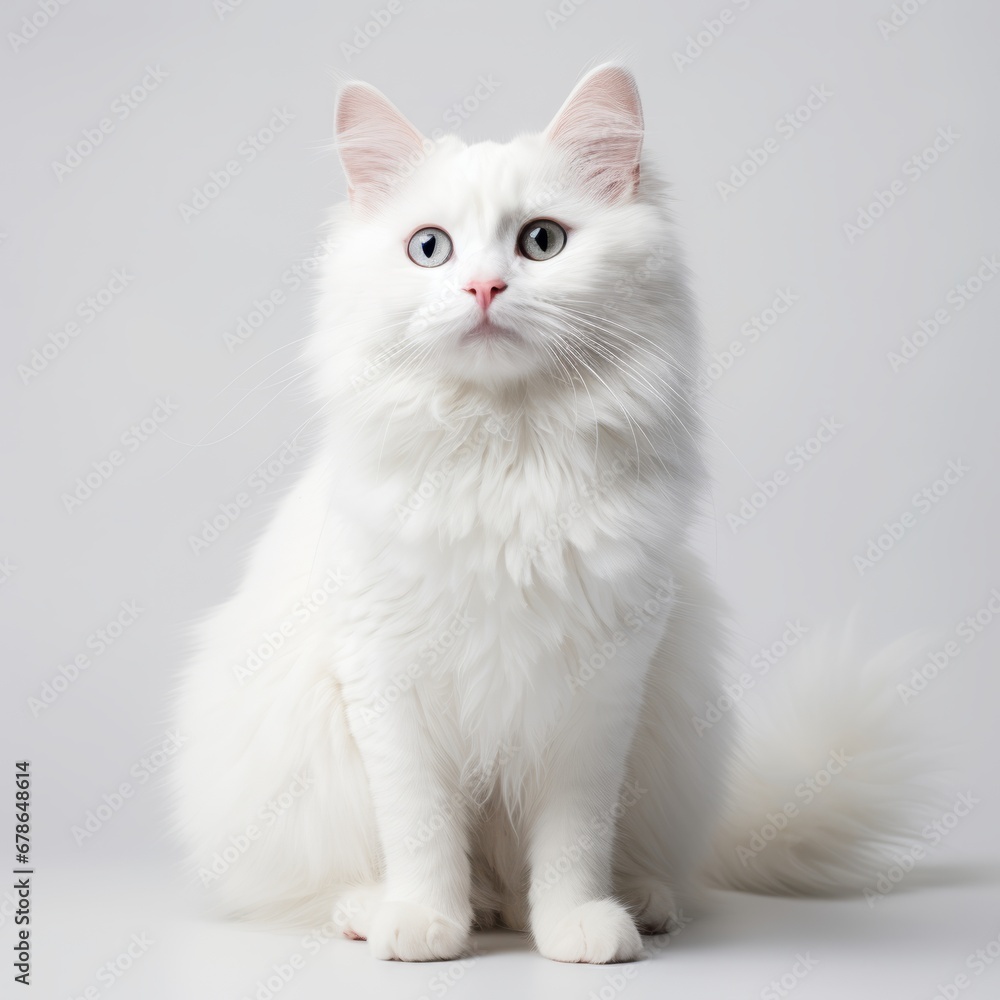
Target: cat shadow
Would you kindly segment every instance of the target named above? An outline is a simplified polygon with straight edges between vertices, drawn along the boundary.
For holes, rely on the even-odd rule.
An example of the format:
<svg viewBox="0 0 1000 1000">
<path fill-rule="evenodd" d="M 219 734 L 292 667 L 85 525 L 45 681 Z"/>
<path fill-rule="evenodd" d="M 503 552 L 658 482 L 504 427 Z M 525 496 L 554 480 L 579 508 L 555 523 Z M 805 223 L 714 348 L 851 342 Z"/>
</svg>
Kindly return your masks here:
<svg viewBox="0 0 1000 1000">
<path fill-rule="evenodd" d="M 669 937 L 670 950 L 692 951 L 716 949 L 721 945 L 746 946 L 773 944 L 776 939 L 797 939 L 807 936 L 859 947 L 876 947 L 869 918 L 877 920 L 880 912 L 885 914 L 886 900 L 899 896 L 930 897 L 941 890 L 1000 885 L 1000 862 L 954 862 L 922 866 L 914 869 L 897 882 L 883 881 L 880 891 L 808 897 L 782 897 L 731 891 L 713 891 L 709 905 L 704 905 L 694 913 L 688 925 Z M 894 908 L 891 917 L 882 918 L 886 928 L 923 924 L 934 917 L 922 906 L 908 906 L 904 909 Z"/>
<path fill-rule="evenodd" d="M 717 951 L 722 947 L 767 947 L 776 941 L 813 936 L 847 945 L 873 946 L 870 923 L 859 919 L 859 905 L 868 913 L 877 914 L 879 902 L 890 896 L 927 894 L 935 890 L 1000 884 L 1000 863 L 955 862 L 921 866 L 910 872 L 886 893 L 875 895 L 874 904 L 858 893 L 812 897 L 784 897 L 716 889 L 687 919 L 680 929 L 670 934 L 643 937 L 643 955 L 637 962 L 654 961 L 669 952 Z M 528 933 L 500 927 L 475 932 L 473 939 L 473 955 L 483 957 L 535 952 L 534 946 Z M 926 911 L 910 911 L 901 915 L 897 909 L 892 919 L 923 921 L 928 919 Z"/>
</svg>

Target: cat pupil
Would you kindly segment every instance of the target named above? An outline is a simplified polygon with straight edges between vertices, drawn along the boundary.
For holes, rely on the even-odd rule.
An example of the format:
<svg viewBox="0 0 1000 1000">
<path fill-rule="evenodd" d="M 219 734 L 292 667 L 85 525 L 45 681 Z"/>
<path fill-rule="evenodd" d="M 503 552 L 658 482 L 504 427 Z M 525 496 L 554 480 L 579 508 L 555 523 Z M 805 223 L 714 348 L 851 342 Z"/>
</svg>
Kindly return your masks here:
<svg viewBox="0 0 1000 1000">
<path fill-rule="evenodd" d="M 436 244 L 436 238 L 434 235 L 430 235 L 421 240 L 421 247 L 426 257 L 430 258 L 433 256 Z"/>
<path fill-rule="evenodd" d="M 541 251 L 546 253 L 548 245 L 548 231 L 543 227 L 538 227 L 530 233 L 531 238 L 535 241 Z"/>
</svg>

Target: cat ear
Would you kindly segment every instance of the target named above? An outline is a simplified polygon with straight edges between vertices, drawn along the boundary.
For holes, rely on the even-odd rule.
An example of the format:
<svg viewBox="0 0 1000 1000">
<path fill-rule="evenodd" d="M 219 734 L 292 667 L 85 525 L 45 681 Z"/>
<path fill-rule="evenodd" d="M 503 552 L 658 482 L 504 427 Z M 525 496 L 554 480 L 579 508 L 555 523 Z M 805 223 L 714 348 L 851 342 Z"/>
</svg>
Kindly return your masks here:
<svg viewBox="0 0 1000 1000">
<path fill-rule="evenodd" d="M 362 82 L 349 82 L 339 91 L 335 114 L 335 132 L 338 151 L 348 182 L 348 191 L 351 202 L 364 208 L 372 208 L 393 191 L 401 179 L 407 175 L 423 153 L 425 138 L 379 90 Z"/>
<path fill-rule="evenodd" d="M 643 118 L 638 90 L 632 74 L 622 67 L 606 64 L 594 69 L 580 81 L 544 133 L 548 139 L 567 152 L 584 185 L 604 201 L 615 202 L 634 193 L 639 184 L 639 163 L 643 134 Z"/>
</svg>

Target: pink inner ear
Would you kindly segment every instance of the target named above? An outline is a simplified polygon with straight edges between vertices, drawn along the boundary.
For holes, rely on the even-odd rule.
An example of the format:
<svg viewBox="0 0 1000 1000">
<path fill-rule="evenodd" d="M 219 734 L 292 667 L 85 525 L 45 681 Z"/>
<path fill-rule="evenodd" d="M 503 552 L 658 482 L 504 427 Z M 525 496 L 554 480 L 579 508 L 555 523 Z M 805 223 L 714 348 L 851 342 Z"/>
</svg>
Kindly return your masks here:
<svg viewBox="0 0 1000 1000">
<path fill-rule="evenodd" d="M 418 130 L 376 89 L 366 84 L 355 82 L 345 85 L 338 97 L 335 120 L 335 128 L 338 150 L 347 178 L 351 200 L 367 207 L 373 206 L 380 198 L 392 191 L 399 180 L 408 175 L 422 154 L 425 140 Z"/>
<path fill-rule="evenodd" d="M 627 70 L 616 66 L 601 66 L 589 73 L 577 86 L 546 130 L 547 137 L 569 154 L 582 183 L 604 200 L 615 201 L 636 191 L 639 179 L 639 163 L 643 134 L 643 121 L 640 100 L 634 78 Z"/>
</svg>

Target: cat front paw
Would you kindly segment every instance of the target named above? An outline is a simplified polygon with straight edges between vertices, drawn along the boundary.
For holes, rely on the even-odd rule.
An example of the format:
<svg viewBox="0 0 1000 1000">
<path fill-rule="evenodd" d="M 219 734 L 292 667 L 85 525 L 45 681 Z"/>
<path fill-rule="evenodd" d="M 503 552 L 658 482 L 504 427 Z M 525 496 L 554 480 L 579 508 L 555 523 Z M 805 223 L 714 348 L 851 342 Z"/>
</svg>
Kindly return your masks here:
<svg viewBox="0 0 1000 1000">
<path fill-rule="evenodd" d="M 534 933 L 540 953 L 548 958 L 564 962 L 600 964 L 631 961 L 639 958 L 642 947 L 640 935 L 627 909 L 612 899 L 590 901 L 577 907 L 548 927 L 535 928 Z"/>
<path fill-rule="evenodd" d="M 467 948 L 469 936 L 468 926 L 424 905 L 402 901 L 385 901 L 374 910 L 368 929 L 367 939 L 374 958 L 385 960 L 420 961 L 448 960 L 458 958 Z"/>
</svg>

